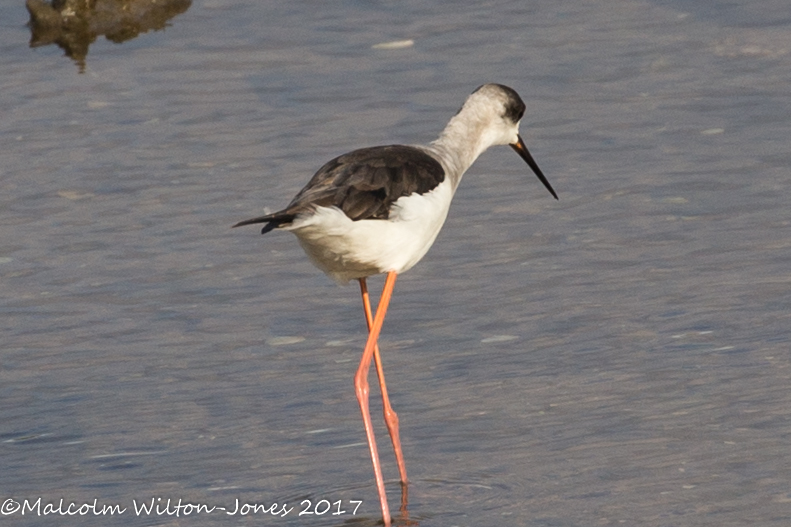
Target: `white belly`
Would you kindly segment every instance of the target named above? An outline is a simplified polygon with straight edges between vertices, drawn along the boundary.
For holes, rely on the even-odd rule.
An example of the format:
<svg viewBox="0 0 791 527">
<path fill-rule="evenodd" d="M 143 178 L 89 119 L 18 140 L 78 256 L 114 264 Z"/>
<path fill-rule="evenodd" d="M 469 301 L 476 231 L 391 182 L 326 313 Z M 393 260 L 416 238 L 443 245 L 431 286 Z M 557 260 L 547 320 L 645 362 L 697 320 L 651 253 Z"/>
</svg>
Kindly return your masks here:
<svg viewBox="0 0 791 527">
<path fill-rule="evenodd" d="M 391 271 L 402 273 L 414 266 L 426 253 L 433 243 L 446 218 L 453 193 L 449 181 L 444 181 L 434 190 L 423 195 L 414 194 L 399 199 L 394 203 L 387 220 L 364 220 L 352 221 L 339 209 L 322 207 L 311 215 L 297 218 L 290 227 L 285 228 L 297 236 L 303 248 L 313 263 L 338 283 Z"/>
</svg>

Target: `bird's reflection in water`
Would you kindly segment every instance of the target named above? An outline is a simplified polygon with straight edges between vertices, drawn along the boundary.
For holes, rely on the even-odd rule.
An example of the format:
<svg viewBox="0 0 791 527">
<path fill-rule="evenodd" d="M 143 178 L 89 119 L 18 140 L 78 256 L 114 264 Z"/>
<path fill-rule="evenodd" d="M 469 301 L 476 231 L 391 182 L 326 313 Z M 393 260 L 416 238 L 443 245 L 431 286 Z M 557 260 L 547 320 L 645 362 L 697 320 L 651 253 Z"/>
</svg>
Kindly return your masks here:
<svg viewBox="0 0 791 527">
<path fill-rule="evenodd" d="M 41 0 L 25 0 L 30 16 L 29 26 L 31 31 L 30 47 L 37 47 L 55 44 L 62 48 L 67 56 L 73 59 L 78 65 L 80 73 L 84 72 L 89 47 L 99 36 L 104 35 L 106 39 L 116 43 L 127 41 L 151 30 L 160 30 L 166 27 L 170 19 L 186 11 L 191 5 L 191 0 L 55 0 L 48 2 Z"/>
</svg>

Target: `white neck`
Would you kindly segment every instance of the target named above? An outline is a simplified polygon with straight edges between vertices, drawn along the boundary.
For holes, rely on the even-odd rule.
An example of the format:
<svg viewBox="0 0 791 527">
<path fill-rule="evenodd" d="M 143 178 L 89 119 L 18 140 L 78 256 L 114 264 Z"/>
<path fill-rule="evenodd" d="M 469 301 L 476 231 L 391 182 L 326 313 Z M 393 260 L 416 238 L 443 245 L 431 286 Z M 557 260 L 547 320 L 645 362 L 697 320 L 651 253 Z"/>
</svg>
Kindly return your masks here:
<svg viewBox="0 0 791 527">
<path fill-rule="evenodd" d="M 452 181 L 454 192 L 460 182 L 463 174 L 486 149 L 493 144 L 486 121 L 481 119 L 475 112 L 469 112 L 466 108 L 452 118 L 436 140 L 431 143 L 430 147 L 441 159 L 448 176 Z"/>
</svg>

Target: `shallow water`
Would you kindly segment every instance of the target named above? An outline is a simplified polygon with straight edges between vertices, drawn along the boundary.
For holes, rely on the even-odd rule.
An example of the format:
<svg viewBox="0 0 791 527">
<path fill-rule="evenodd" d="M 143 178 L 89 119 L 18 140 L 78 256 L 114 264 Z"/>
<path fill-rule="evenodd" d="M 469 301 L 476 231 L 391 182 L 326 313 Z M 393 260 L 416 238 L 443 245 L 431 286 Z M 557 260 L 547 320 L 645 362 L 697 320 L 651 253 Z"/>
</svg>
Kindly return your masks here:
<svg viewBox="0 0 791 527">
<path fill-rule="evenodd" d="M 320 4 L 198 0 L 165 29 L 118 45 L 99 38 L 90 48 L 84 73 L 55 46 L 30 49 L 23 2 L 0 6 L 0 328 L 3 334 L 0 375 L 0 499 L 122 506 L 124 515 L 79 518 L 80 523 L 102 525 L 216 525 L 260 523 L 262 515 L 134 513 L 132 501 L 160 499 L 235 508 L 235 503 L 289 504 L 295 511 L 267 525 L 376 525 L 378 516 L 375 487 L 351 381 L 365 337 L 357 287 L 338 288 L 310 265 L 291 235 L 229 228 L 234 222 L 284 205 L 326 159 L 360 145 L 431 141 L 473 88 L 488 81 L 517 88 L 528 106 L 521 134 L 562 199 L 556 203 L 507 147 L 486 152 L 462 182 L 447 224 L 424 261 L 399 279 L 381 342 L 410 477 L 409 516 L 423 526 L 496 525 L 786 526 L 791 519 L 788 452 L 791 361 L 791 215 L 787 204 L 791 105 L 791 21 L 786 2 L 623 1 L 586 3 L 456 2 L 452 10 L 419 2 Z M 398 510 L 398 476 L 383 426 L 376 424 L 392 510 Z M 345 515 L 298 516 L 301 500 L 340 502 Z M 8 515 L 20 525 L 51 525 L 52 517 Z M 375 50 L 376 44 L 409 39 L 414 46 Z"/>
</svg>

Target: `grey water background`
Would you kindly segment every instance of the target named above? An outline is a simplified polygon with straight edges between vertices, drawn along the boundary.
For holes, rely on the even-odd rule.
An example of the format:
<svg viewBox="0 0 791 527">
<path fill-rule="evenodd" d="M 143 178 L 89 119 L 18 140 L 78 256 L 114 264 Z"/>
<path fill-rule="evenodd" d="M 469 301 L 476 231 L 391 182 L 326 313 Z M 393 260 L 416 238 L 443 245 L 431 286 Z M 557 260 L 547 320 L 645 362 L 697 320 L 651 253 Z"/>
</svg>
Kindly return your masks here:
<svg viewBox="0 0 791 527">
<path fill-rule="evenodd" d="M 791 164 L 791 13 L 785 0 L 738 1 L 626 0 L 596 2 L 287 2 L 198 0 L 167 28 L 119 45 L 100 39 L 91 47 L 84 75 L 57 47 L 29 49 L 24 2 L 2 2 L 0 18 L 0 498 L 120 505 L 130 510 L 116 517 L 5 516 L 9 525 L 376 525 L 380 515 L 352 381 L 366 333 L 356 285 L 340 289 L 310 265 L 292 235 L 228 228 L 235 222 L 285 205 L 325 160 L 358 146 L 432 141 L 469 92 L 485 81 L 514 86 L 528 106 L 521 133 L 561 198 L 556 203 L 512 151 L 502 146 L 485 153 L 466 175 L 436 244 L 419 265 L 399 278 L 381 340 L 393 405 L 399 413 L 409 476 L 409 519 L 422 526 L 787 526 L 791 521 L 791 226 L 789 168 Z M 285 518 L 212 514 L 133 516 L 132 501 L 157 499 L 230 507 L 236 502 L 296 506 Z M 392 510 L 398 513 L 398 475 L 373 389 L 373 408 Z M 302 501 L 364 500 L 356 515 L 297 516 Z M 413 39 L 410 47 L 379 49 L 376 43 Z"/>
</svg>

